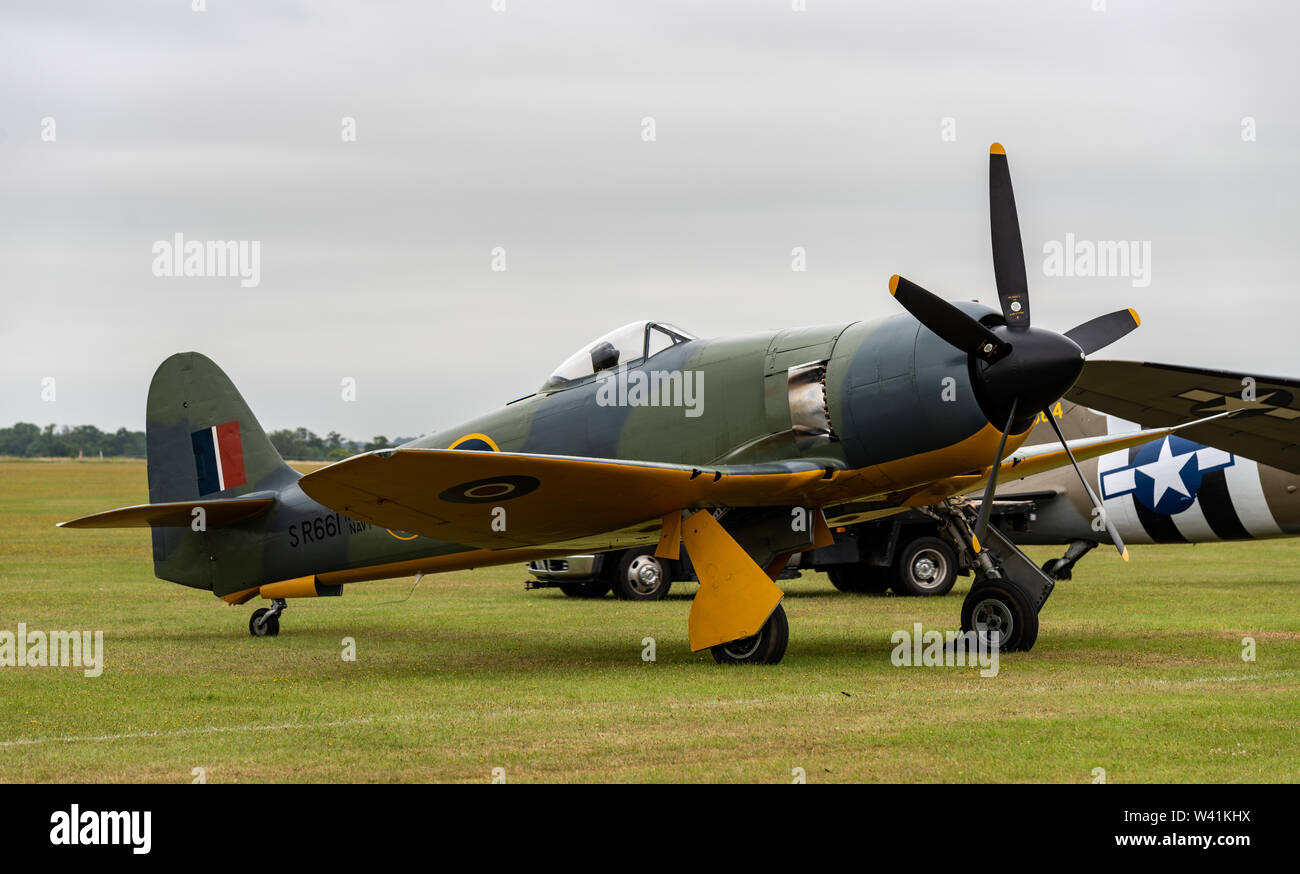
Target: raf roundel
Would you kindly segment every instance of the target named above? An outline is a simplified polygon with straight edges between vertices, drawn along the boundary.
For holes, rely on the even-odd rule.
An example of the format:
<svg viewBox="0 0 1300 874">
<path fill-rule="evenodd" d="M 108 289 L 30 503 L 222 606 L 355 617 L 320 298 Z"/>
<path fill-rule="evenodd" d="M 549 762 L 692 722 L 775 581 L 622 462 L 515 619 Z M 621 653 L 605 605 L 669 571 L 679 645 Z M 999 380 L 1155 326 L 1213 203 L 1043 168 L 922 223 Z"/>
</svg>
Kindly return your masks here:
<svg viewBox="0 0 1300 874">
<path fill-rule="evenodd" d="M 480 451 L 500 451 L 498 446 L 489 435 L 479 433 L 471 433 L 460 437 L 447 448 L 454 449 Z"/>
<path fill-rule="evenodd" d="M 440 500 L 456 503 L 488 503 L 517 498 L 532 492 L 540 486 L 540 481 L 534 477 L 523 475 L 505 475 L 471 481 L 450 487 L 442 491 L 438 496 Z"/>
</svg>

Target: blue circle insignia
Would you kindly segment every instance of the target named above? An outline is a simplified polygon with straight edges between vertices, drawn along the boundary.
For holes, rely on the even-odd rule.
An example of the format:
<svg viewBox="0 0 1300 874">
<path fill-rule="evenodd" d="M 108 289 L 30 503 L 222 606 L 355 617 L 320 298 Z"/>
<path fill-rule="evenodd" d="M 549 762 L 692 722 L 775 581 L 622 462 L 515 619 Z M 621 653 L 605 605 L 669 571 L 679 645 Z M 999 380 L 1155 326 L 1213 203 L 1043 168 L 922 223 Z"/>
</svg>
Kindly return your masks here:
<svg viewBox="0 0 1300 874">
<path fill-rule="evenodd" d="M 1199 467 L 1197 451 L 1203 448 L 1200 444 L 1171 434 L 1163 440 L 1158 440 L 1143 446 L 1135 453 L 1133 465 L 1135 469 L 1135 496 L 1141 504 L 1161 515 L 1176 515 L 1191 507 L 1202 484 L 1203 474 Z"/>
</svg>

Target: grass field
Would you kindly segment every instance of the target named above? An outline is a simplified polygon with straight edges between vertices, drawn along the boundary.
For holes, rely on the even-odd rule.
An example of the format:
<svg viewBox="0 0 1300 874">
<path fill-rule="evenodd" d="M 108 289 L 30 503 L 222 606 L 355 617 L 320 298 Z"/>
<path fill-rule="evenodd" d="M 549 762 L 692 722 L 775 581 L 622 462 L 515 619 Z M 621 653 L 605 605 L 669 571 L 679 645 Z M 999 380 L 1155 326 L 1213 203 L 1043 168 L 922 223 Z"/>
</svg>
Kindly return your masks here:
<svg viewBox="0 0 1300 874">
<path fill-rule="evenodd" d="M 350 585 L 342 598 L 291 601 L 278 638 L 251 639 L 245 627 L 252 604 L 232 609 L 208 594 L 152 579 L 148 531 L 56 531 L 55 521 L 147 499 L 144 463 L 0 462 L 0 629 L 103 629 L 106 666 L 100 678 L 85 678 L 79 668 L 0 667 L 0 781 L 187 782 L 203 767 L 209 781 L 488 781 L 502 767 L 508 781 L 790 781 L 797 767 L 812 781 L 1090 781 L 1099 766 L 1109 781 L 1300 781 L 1300 541 L 1134 548 L 1130 566 L 1102 549 L 1087 558 L 1044 608 L 1040 640 L 1032 653 L 1003 656 L 998 677 L 981 678 L 975 668 L 898 668 L 890 663 L 890 634 L 899 628 L 954 628 L 966 580 L 946 599 L 842 596 L 818 573 L 785 583 L 792 643 L 779 667 L 726 668 L 686 647 L 686 620 L 694 584 L 679 584 L 664 603 L 580 602 L 549 591 L 524 593 L 521 565 L 427 577 L 406 601 L 411 579 Z M 1244 636 L 1257 640 L 1257 661 L 1241 660 Z M 657 662 L 641 660 L 644 637 L 657 641 Z M 343 637 L 356 639 L 356 661 L 341 659 Z"/>
</svg>

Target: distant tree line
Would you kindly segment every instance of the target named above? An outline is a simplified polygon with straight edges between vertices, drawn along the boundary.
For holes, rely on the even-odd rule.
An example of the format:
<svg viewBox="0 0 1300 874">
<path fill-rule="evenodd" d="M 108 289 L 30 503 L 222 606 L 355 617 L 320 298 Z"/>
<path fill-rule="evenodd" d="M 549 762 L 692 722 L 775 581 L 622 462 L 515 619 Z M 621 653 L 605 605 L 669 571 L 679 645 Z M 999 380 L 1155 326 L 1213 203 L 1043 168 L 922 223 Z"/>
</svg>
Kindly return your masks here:
<svg viewBox="0 0 1300 874">
<path fill-rule="evenodd" d="M 337 432 L 332 431 L 323 438 L 302 427 L 295 429 L 283 429 L 272 432 L 267 435 L 282 458 L 297 460 L 325 460 L 334 461 L 349 457 L 360 452 L 385 448 L 405 442 L 413 438 L 399 438 L 391 443 L 385 435 L 377 435 L 370 442 L 348 441 Z"/>
<path fill-rule="evenodd" d="M 81 453 L 90 456 L 98 456 L 101 451 L 105 457 L 144 457 L 146 448 L 145 436 L 143 432 L 120 428 L 115 432 L 105 432 L 91 425 L 73 427 L 50 424 L 43 428 L 31 423 L 19 422 L 12 427 L 0 428 L 0 456 L 41 457 L 76 457 Z"/>
<path fill-rule="evenodd" d="M 113 432 L 105 432 L 92 425 L 72 426 L 47 425 L 43 428 L 31 423 L 20 422 L 11 427 L 0 428 L 0 456 L 37 457 L 99 457 L 121 457 L 144 458 L 146 454 L 145 432 L 120 428 Z M 386 436 L 378 435 L 368 442 L 346 440 L 337 432 L 331 431 L 324 439 L 305 428 L 276 430 L 267 436 L 283 458 L 293 460 L 339 460 L 361 452 L 397 445 L 412 438 L 399 438 L 391 442 Z"/>
</svg>

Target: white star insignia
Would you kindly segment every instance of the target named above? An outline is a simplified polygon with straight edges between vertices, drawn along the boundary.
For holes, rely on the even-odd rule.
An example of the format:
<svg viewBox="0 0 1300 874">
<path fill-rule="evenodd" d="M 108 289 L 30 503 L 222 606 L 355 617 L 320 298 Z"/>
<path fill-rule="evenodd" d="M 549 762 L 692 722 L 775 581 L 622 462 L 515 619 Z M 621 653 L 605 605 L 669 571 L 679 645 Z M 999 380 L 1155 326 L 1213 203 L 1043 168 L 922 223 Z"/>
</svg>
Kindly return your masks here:
<svg viewBox="0 0 1300 874">
<path fill-rule="evenodd" d="M 1195 452 L 1174 456 L 1170 446 L 1170 437 L 1165 437 L 1162 443 L 1158 457 L 1155 461 L 1135 467 L 1138 472 L 1154 480 L 1154 492 L 1153 503 L 1159 504 L 1166 491 L 1173 490 L 1186 497 L 1191 497 L 1183 481 L 1181 473 L 1186 464 L 1194 457 Z"/>
</svg>

